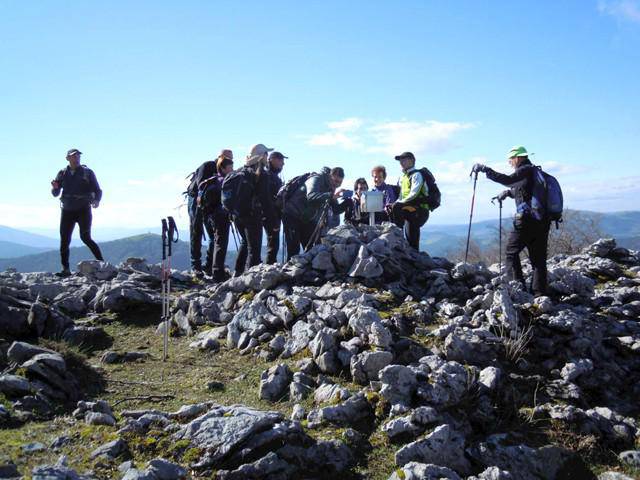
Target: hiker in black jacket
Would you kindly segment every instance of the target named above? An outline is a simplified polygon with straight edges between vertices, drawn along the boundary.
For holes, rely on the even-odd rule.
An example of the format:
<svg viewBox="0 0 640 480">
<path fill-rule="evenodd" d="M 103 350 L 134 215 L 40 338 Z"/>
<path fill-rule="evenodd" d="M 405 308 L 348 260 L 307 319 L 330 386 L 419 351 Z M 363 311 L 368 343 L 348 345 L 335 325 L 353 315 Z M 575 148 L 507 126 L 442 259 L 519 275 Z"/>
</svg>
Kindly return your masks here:
<svg viewBox="0 0 640 480">
<path fill-rule="evenodd" d="M 240 216 L 234 216 L 233 220 L 240 237 L 240 244 L 236 260 L 234 276 L 240 276 L 246 269 L 261 263 L 261 255 L 263 218 L 273 218 L 275 206 L 272 199 L 269 195 L 268 179 L 264 172 L 264 168 L 267 163 L 268 155 L 273 149 L 268 148 L 261 144 L 256 144 L 251 150 L 245 161 L 244 173 L 252 179 L 254 187 L 250 198 L 241 200 L 248 203 L 247 213 Z"/>
<path fill-rule="evenodd" d="M 263 220 L 264 230 L 267 237 L 267 253 L 265 263 L 270 264 L 276 263 L 279 249 L 280 233 L 282 218 L 282 214 L 276 207 L 268 210 L 272 213 L 271 217 L 264 216 Z M 268 195 L 274 205 L 277 194 L 283 184 L 280 175 L 284 165 L 284 160 L 288 158 L 280 152 L 275 151 L 270 154 L 268 164 L 264 172 L 268 189 Z"/>
<path fill-rule="evenodd" d="M 198 206 L 202 213 L 205 229 L 209 238 L 204 271 L 206 275 L 211 275 L 214 282 L 221 282 L 226 280 L 225 261 L 228 246 L 230 223 L 230 217 L 227 211 L 222 207 L 221 198 L 221 188 L 224 178 L 233 171 L 233 160 L 221 153 L 216 162 L 217 174 L 201 182 L 199 186 Z"/>
<path fill-rule="evenodd" d="M 204 227 L 202 211 L 198 207 L 197 203 L 198 191 L 198 187 L 202 181 L 215 175 L 216 173 L 216 161 L 206 161 L 198 167 L 196 171 L 191 174 L 191 180 L 186 192 L 188 200 L 188 211 L 190 219 L 190 252 L 192 273 L 199 278 L 203 276 L 201 259 L 202 241 L 204 233 Z M 226 149 L 221 151 L 218 158 L 223 157 L 233 160 L 233 154 L 231 150 Z"/>
<path fill-rule="evenodd" d="M 60 241 L 60 249 L 61 261 L 63 269 L 57 275 L 61 277 L 67 277 L 71 274 L 69 264 L 69 247 L 76 222 L 79 226 L 81 240 L 91 251 L 96 259 L 102 261 L 103 257 L 99 247 L 91 237 L 92 212 L 91 208 L 98 208 L 103 195 L 93 171 L 80 163 L 81 152 L 76 149 L 72 149 L 67 152 L 66 158 L 69 163 L 67 168 L 59 171 L 56 177 L 51 183 L 53 196 L 57 197 L 62 192 L 61 198 Z"/>
<path fill-rule="evenodd" d="M 515 170 L 513 174 L 508 175 L 497 172 L 486 166 L 481 164 L 474 165 L 472 172 L 485 172 L 488 179 L 506 186 L 511 187 L 497 196 L 501 200 L 510 197 L 515 199 L 516 207 L 516 213 L 513 224 L 513 229 L 508 238 L 506 248 L 506 270 L 507 278 L 516 280 L 525 285 L 519 253 L 526 247 L 528 251 L 533 271 L 532 289 L 536 296 L 545 295 L 547 290 L 547 269 L 546 262 L 550 222 L 546 220 L 536 220 L 531 213 L 531 204 L 536 168 L 529 160 L 527 150 L 522 146 L 514 146 L 507 155 L 510 164 Z"/>
<path fill-rule="evenodd" d="M 318 243 L 325 230 L 327 215 L 323 213 L 329 208 L 336 214 L 342 214 L 347 204 L 338 204 L 337 200 L 342 196 L 344 189 L 339 189 L 344 179 L 344 170 L 340 167 L 329 168 L 324 166 L 321 171 L 310 176 L 304 185 L 306 201 L 299 217 L 293 224 L 289 234 L 290 239 L 287 240 L 287 248 L 290 256 L 298 254 L 301 246 L 306 250 Z"/>
</svg>

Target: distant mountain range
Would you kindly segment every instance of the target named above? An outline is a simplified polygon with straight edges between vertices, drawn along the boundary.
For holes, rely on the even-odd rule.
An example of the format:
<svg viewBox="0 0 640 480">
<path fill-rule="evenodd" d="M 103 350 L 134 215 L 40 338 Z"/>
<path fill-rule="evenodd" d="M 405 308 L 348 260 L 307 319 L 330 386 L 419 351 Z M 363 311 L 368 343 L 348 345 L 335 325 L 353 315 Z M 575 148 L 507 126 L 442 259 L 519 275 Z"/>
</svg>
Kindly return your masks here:
<svg viewBox="0 0 640 480">
<path fill-rule="evenodd" d="M 640 249 L 640 211 L 629 211 L 605 213 L 575 210 L 564 213 L 569 219 L 571 212 L 583 219 L 592 220 L 598 227 L 604 236 L 616 238 L 618 245 L 628 248 Z M 427 223 L 422 230 L 421 239 L 421 248 L 435 256 L 442 256 L 464 244 L 465 243 L 469 224 L 435 225 Z M 471 238 L 481 247 L 486 247 L 497 241 L 499 223 L 496 219 L 478 222 L 472 224 Z M 503 228 L 511 230 L 512 218 L 503 218 Z"/>
<path fill-rule="evenodd" d="M 37 271 L 56 271 L 60 269 L 60 261 L 58 248 L 60 240 L 0 225 L 0 271 L 12 267 L 22 272 Z M 161 242 L 159 234 L 146 233 L 99 243 L 106 261 L 116 264 L 130 257 L 141 257 L 154 264 L 161 261 Z M 592 218 L 596 220 L 600 229 L 604 235 L 616 238 L 619 245 L 640 250 L 640 211 L 602 213 L 579 211 L 584 218 Z M 435 256 L 444 256 L 451 251 L 463 247 L 468 228 L 467 224 L 440 225 L 427 223 L 421 233 L 421 249 Z M 472 239 L 481 247 L 486 247 L 497 241 L 498 231 L 498 219 L 473 223 L 472 228 Z M 190 267 L 189 242 L 180 241 L 173 245 L 173 267 L 184 271 Z M 73 267 L 80 260 L 94 258 L 85 246 L 71 248 L 70 260 Z M 231 238 L 226 264 L 232 266 L 235 260 L 235 246 Z M 503 219 L 503 228 L 510 228 L 511 218 Z M 187 232 L 183 232 L 183 238 L 188 238 Z"/>
</svg>

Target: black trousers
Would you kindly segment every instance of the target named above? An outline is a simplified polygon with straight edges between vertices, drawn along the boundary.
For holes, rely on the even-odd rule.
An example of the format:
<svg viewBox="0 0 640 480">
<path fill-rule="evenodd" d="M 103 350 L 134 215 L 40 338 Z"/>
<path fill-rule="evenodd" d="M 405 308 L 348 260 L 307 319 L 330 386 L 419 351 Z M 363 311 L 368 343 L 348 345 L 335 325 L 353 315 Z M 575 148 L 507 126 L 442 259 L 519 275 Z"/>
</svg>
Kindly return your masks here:
<svg viewBox="0 0 640 480">
<path fill-rule="evenodd" d="M 91 207 L 87 207 L 79 210 L 62 210 L 60 222 L 60 248 L 61 262 L 64 269 L 69 269 L 69 247 L 76 222 L 79 226 L 80 232 L 80 237 L 83 242 L 91 251 L 94 256 L 97 260 L 103 261 L 103 257 L 100 248 L 91 237 L 92 214 Z"/>
<path fill-rule="evenodd" d="M 285 239 L 287 247 L 287 260 L 305 250 L 309 243 L 317 224 L 313 222 L 304 222 L 299 219 L 285 215 L 283 218 L 283 226 L 285 234 Z M 315 243 L 319 243 L 319 236 L 318 239 Z"/>
<path fill-rule="evenodd" d="M 263 220 L 264 229 L 267 240 L 267 246 L 266 259 L 265 263 L 269 264 L 273 264 L 277 262 L 277 258 L 280 245 L 281 220 L 279 217 L 268 221 L 267 220 Z"/>
<path fill-rule="evenodd" d="M 249 217 L 241 219 L 238 218 L 234 219 L 234 224 L 240 237 L 240 242 L 239 249 L 237 253 L 234 276 L 240 276 L 246 269 L 261 263 L 262 228 L 263 229 L 261 218 L 255 218 Z"/>
<path fill-rule="evenodd" d="M 190 220 L 190 245 L 191 267 L 195 270 L 202 270 L 201 256 L 202 244 L 202 239 L 204 232 L 204 223 L 202 211 L 197 207 L 196 198 L 194 197 L 188 197 L 188 209 Z"/>
<path fill-rule="evenodd" d="M 227 251 L 229 238 L 230 220 L 228 215 L 223 212 L 217 212 L 212 214 L 204 215 L 204 224 L 209 240 L 204 271 L 212 275 L 215 281 L 223 281 L 225 278 L 225 262 Z"/>
<path fill-rule="evenodd" d="M 400 203 L 395 203 L 392 210 L 391 215 L 393 222 L 399 227 L 404 229 L 405 236 L 410 246 L 419 251 L 420 235 L 420 228 L 425 224 L 429 217 L 429 211 L 425 209 L 408 206 Z"/>
<path fill-rule="evenodd" d="M 547 255 L 549 228 L 549 222 L 540 221 L 527 217 L 519 217 L 514 222 L 514 229 L 509 235 L 506 246 L 506 273 L 508 279 L 513 279 L 525 284 L 520 259 L 520 254 L 524 248 L 527 248 L 533 272 L 532 287 L 534 295 L 545 295 L 547 291 Z"/>
</svg>

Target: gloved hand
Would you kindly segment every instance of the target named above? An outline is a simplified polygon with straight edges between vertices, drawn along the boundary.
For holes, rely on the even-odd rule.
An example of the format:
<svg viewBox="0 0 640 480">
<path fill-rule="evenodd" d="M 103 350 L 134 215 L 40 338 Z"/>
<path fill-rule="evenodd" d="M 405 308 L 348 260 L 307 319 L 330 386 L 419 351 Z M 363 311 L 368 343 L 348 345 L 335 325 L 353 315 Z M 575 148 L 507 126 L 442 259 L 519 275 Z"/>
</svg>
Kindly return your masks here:
<svg viewBox="0 0 640 480">
<path fill-rule="evenodd" d="M 488 168 L 488 167 L 483 164 L 477 163 L 473 165 L 472 169 L 472 173 L 486 172 Z"/>
<path fill-rule="evenodd" d="M 506 190 L 502 192 L 496 197 L 499 201 L 503 201 L 511 196 L 511 194 L 510 190 Z"/>
</svg>

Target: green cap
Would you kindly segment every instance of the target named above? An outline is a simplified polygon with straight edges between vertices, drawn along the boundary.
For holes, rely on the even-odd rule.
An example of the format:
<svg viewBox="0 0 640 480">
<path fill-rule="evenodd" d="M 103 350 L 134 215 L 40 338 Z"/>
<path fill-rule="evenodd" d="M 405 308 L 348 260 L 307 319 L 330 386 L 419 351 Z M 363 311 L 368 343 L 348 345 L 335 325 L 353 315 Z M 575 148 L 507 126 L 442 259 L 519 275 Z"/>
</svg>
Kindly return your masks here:
<svg viewBox="0 0 640 480">
<path fill-rule="evenodd" d="M 513 146 L 507 155 L 507 159 L 514 158 L 512 157 L 517 157 L 528 156 L 528 152 L 524 146 Z"/>
</svg>

